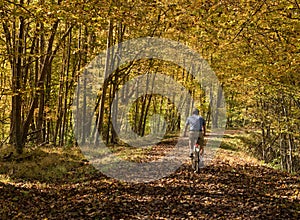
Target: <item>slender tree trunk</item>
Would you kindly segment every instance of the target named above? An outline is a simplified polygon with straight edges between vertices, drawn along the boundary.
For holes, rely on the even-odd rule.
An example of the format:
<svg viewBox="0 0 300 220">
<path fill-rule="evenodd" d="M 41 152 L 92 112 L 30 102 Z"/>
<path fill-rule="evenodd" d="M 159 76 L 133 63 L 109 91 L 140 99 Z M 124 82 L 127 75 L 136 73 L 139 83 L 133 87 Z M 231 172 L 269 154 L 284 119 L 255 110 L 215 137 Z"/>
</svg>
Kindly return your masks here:
<svg viewBox="0 0 300 220">
<path fill-rule="evenodd" d="M 66 131 L 68 131 L 67 127 L 68 123 L 67 122 L 68 108 L 68 104 L 69 86 L 69 74 L 70 66 L 71 48 L 71 44 L 72 40 L 71 35 L 72 37 L 72 32 L 70 32 L 69 35 L 68 39 L 67 52 L 67 60 L 65 78 L 66 78 L 65 85 L 64 105 L 63 117 L 63 121 L 62 137 L 60 141 L 60 145 L 63 146 L 65 145 Z"/>
<path fill-rule="evenodd" d="M 94 143 L 97 144 L 99 140 L 99 136 L 103 134 L 103 126 L 104 112 L 106 97 L 107 90 L 108 88 L 108 83 L 106 79 L 104 82 L 102 89 L 101 100 L 101 101 L 99 109 L 99 119 L 97 123 L 98 127 L 99 135 L 95 136 L 95 140 Z M 106 49 L 107 47 L 106 56 L 106 60 L 104 73 L 105 75 L 104 76 L 105 80 L 106 78 L 110 70 L 109 67 L 110 69 L 111 56 L 112 58 L 111 50 L 109 49 L 112 45 L 113 33 L 113 23 L 112 19 L 110 19 L 108 27 L 108 33 L 107 42 Z"/>
<path fill-rule="evenodd" d="M 22 102 L 21 92 L 22 88 L 21 86 L 22 76 L 22 56 L 24 48 L 23 49 L 24 41 L 23 43 L 24 37 L 24 19 L 21 15 L 19 18 L 19 25 L 18 32 L 19 30 L 17 41 L 17 47 L 16 51 L 17 53 L 15 63 L 12 64 L 12 89 L 13 93 L 12 100 L 12 116 L 11 120 L 12 128 L 12 137 L 17 153 L 21 154 L 23 151 L 24 144 L 22 128 L 22 118 L 21 114 Z M 24 4 L 23 0 L 20 0 L 20 5 Z"/>
</svg>

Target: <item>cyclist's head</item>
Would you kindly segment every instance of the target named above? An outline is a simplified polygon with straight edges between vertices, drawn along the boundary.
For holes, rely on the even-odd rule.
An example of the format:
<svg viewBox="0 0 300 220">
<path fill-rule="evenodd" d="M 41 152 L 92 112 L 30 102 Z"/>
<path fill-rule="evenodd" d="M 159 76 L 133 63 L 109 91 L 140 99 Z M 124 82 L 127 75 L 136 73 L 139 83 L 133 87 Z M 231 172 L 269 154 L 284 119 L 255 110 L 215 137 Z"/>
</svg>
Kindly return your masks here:
<svg viewBox="0 0 300 220">
<path fill-rule="evenodd" d="M 194 108 L 192 113 L 196 115 L 199 115 L 199 110 L 196 108 Z"/>
</svg>

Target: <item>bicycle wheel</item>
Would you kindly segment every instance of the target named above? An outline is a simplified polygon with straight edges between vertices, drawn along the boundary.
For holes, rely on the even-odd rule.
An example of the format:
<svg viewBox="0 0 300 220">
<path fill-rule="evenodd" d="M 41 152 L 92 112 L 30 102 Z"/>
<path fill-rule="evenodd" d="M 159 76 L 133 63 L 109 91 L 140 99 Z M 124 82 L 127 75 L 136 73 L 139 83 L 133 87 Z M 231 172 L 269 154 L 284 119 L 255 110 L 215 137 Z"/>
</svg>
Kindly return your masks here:
<svg viewBox="0 0 300 220">
<path fill-rule="evenodd" d="M 195 172 L 199 172 L 199 158 L 200 160 L 199 156 L 200 152 L 199 145 L 196 144 L 194 148 L 194 152 L 193 165 L 193 169 Z"/>
<path fill-rule="evenodd" d="M 195 157 L 194 154 L 191 158 L 191 163 L 193 172 L 195 169 Z"/>
<path fill-rule="evenodd" d="M 199 159 L 199 169 L 204 167 L 204 163 L 203 156 L 200 156 Z"/>
<path fill-rule="evenodd" d="M 195 172 L 197 172 L 198 174 L 199 170 L 199 158 L 200 160 L 199 155 L 199 151 L 196 151 L 195 154 Z"/>
</svg>

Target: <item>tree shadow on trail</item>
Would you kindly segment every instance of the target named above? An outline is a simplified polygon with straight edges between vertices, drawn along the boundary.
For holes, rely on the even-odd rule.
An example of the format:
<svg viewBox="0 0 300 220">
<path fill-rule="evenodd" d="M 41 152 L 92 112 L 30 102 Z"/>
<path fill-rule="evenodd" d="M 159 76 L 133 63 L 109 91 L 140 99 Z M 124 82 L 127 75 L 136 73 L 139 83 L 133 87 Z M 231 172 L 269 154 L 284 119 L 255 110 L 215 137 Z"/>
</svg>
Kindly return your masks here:
<svg viewBox="0 0 300 220">
<path fill-rule="evenodd" d="M 201 174 L 189 174 L 180 172 L 181 175 L 177 176 L 173 182 L 167 179 L 161 180 L 167 184 L 158 186 L 151 184 L 145 186 L 136 191 L 135 187 L 126 191 L 131 193 L 129 197 L 138 197 L 142 195 L 146 198 L 152 198 L 147 200 L 148 204 L 143 201 L 141 207 L 147 207 L 151 209 L 153 213 L 159 212 L 159 209 L 164 210 L 166 206 L 170 212 L 162 212 L 160 217 L 169 217 L 173 215 L 179 217 L 188 218 L 190 210 L 198 218 L 204 217 L 220 218 L 225 216 L 229 218 L 243 217 L 244 218 L 281 218 L 295 216 L 299 216 L 300 212 L 299 198 L 293 198 L 293 193 L 298 192 L 300 185 L 299 177 L 292 177 L 284 173 L 278 172 L 268 168 L 252 166 L 241 167 L 241 166 L 233 168 L 227 164 L 222 164 L 222 166 L 210 166 L 203 169 Z M 289 184 L 295 184 L 290 189 Z M 137 204 L 133 201 L 131 205 Z"/>
</svg>

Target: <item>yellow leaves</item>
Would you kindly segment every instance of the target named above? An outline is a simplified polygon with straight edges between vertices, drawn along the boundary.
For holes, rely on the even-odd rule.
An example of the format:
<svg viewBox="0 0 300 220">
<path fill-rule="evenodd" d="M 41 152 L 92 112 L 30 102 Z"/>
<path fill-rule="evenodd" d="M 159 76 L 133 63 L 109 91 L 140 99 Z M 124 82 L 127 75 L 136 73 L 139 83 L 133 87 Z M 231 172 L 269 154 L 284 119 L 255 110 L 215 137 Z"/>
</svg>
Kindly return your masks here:
<svg viewBox="0 0 300 220">
<path fill-rule="evenodd" d="M 48 147 L 42 151 L 36 150 L 30 153 L 35 159 L 31 161 L 24 161 L 24 163 L 4 163 L 0 160 L 1 170 L 6 169 L 7 166 L 15 166 L 18 173 L 21 167 L 27 170 L 29 166 L 36 174 L 23 172 L 27 180 L 19 180 L 16 175 L 11 182 L 0 183 L 0 200 L 6 201 L 2 203 L 1 213 L 6 219 L 13 214 L 22 218 L 35 219 L 40 218 L 45 219 L 49 218 L 78 219 L 90 218 L 140 219 L 171 219 L 175 218 L 186 219 L 238 219 L 277 218 L 283 217 L 297 219 L 300 213 L 299 199 L 299 175 L 291 175 L 252 163 L 244 164 L 242 156 L 224 153 L 220 158 L 216 158 L 198 174 L 193 174 L 189 168 L 190 164 L 186 163 L 173 174 L 152 182 L 135 184 L 120 182 L 96 172 L 88 165 L 80 165 L 83 158 L 72 153 L 80 149 L 70 149 L 67 153 L 61 149 Z M 234 131 L 227 131 L 228 139 L 235 139 Z M 62 176 L 58 178 L 55 172 L 61 172 Z M 235 161 L 231 165 L 225 161 Z M 57 167 L 65 167 L 65 169 L 54 169 Z M 37 171 L 42 171 L 40 176 Z M 49 170 L 53 172 L 49 175 Z M 45 179 L 47 174 L 49 179 Z"/>
<path fill-rule="evenodd" d="M 296 189 L 294 192 L 293 199 L 294 199 L 297 200 L 295 199 L 300 200 L 300 194 L 299 189 Z"/>
</svg>

